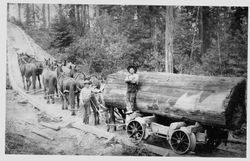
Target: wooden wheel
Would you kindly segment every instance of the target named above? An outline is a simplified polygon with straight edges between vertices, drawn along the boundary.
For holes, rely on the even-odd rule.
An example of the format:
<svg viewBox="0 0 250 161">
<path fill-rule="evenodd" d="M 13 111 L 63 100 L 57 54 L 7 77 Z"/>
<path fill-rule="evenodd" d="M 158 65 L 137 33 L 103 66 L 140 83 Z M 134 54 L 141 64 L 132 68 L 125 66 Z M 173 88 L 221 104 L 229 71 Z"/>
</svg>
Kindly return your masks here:
<svg viewBox="0 0 250 161">
<path fill-rule="evenodd" d="M 171 134 L 170 138 L 169 143 L 173 151 L 178 154 L 183 154 L 187 153 L 190 149 L 190 148 L 194 148 L 190 146 L 193 146 L 193 143 L 191 143 L 190 135 L 186 132 L 182 130 L 176 130 Z"/>
<path fill-rule="evenodd" d="M 133 143 L 138 143 L 143 139 L 145 130 L 142 124 L 137 121 L 133 120 L 131 121 L 130 121 L 127 125 L 126 129 L 128 137 L 130 138 Z"/>
</svg>

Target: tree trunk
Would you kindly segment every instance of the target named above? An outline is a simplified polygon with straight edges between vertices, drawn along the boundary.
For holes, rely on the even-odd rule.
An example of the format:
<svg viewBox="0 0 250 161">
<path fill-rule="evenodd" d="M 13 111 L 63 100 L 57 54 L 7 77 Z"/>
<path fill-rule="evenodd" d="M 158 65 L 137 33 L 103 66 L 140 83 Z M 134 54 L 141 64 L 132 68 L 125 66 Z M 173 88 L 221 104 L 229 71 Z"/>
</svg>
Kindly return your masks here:
<svg viewBox="0 0 250 161">
<path fill-rule="evenodd" d="M 62 18 L 62 4 L 58 4 L 59 8 L 59 11 L 58 11 L 60 22 Z"/>
<path fill-rule="evenodd" d="M 154 53 L 157 52 L 157 31 L 158 33 L 157 19 L 155 14 L 155 10 L 157 10 L 157 8 L 153 6 L 149 6 L 151 7 L 149 8 L 151 17 L 150 19 L 151 23 L 150 25 L 151 31 L 151 41 L 153 45 L 153 48 L 152 49 Z"/>
<path fill-rule="evenodd" d="M 173 27 L 174 23 L 173 12 L 173 6 L 166 6 L 166 22 L 165 39 L 165 72 L 169 73 L 173 73 L 173 36 L 174 32 Z"/>
<path fill-rule="evenodd" d="M 82 25 L 81 26 L 82 34 L 84 34 L 86 29 L 86 5 L 82 5 L 81 18 Z"/>
<path fill-rule="evenodd" d="M 18 19 L 20 23 L 21 21 L 21 3 L 18 3 Z"/>
<path fill-rule="evenodd" d="M 80 35 L 81 33 L 81 28 L 80 24 L 81 26 L 80 13 L 80 5 L 76 5 L 76 9 L 77 21 L 77 29 L 79 33 Z"/>
<path fill-rule="evenodd" d="M 201 49 L 201 53 L 200 57 L 202 57 L 204 51 L 203 38 L 203 8 L 201 5 L 200 10 L 200 35 L 201 45 L 200 49 L 201 47 L 200 51 Z"/>
<path fill-rule="evenodd" d="M 48 16 L 48 29 L 50 29 L 50 22 L 51 24 L 50 19 L 50 4 L 47 4 Z"/>
<path fill-rule="evenodd" d="M 47 24 L 46 26 L 46 17 L 45 4 L 43 4 L 42 7 L 42 17 L 43 15 L 42 19 L 43 23 L 43 27 L 46 28 Z"/>
<path fill-rule="evenodd" d="M 86 22 L 87 30 L 90 29 L 91 24 L 89 23 L 91 23 L 89 11 L 89 5 L 86 5 Z"/>
<path fill-rule="evenodd" d="M 217 45 L 219 57 L 219 67 L 220 75 L 222 75 L 222 60 L 221 56 L 220 43 L 220 38 L 219 31 L 217 31 Z"/>
<path fill-rule="evenodd" d="M 29 4 L 26 4 L 26 25 L 30 25 L 30 9 Z"/>
<path fill-rule="evenodd" d="M 36 26 L 36 17 L 35 8 L 35 4 L 32 4 L 32 17 L 34 26 Z"/>
<path fill-rule="evenodd" d="M 11 4 L 7 3 L 7 21 L 9 21 L 10 20 L 9 15 L 9 8 L 10 6 L 9 5 Z"/>
<path fill-rule="evenodd" d="M 77 27 L 76 22 L 76 16 L 75 5 L 70 5 L 70 12 L 71 12 L 69 16 L 71 20 L 72 24 L 76 25 Z"/>
<path fill-rule="evenodd" d="M 99 10 L 99 6 L 97 5 L 95 5 L 95 16 L 98 17 L 100 16 Z"/>
<path fill-rule="evenodd" d="M 191 47 L 191 51 L 190 58 L 192 61 L 193 58 L 193 56 L 194 46 L 196 33 L 195 28 L 194 26 L 193 33 L 193 37 Z M 198 8 L 196 18 L 195 24 L 196 23 L 197 25 L 198 21 L 199 11 L 199 6 Z"/>
<path fill-rule="evenodd" d="M 177 121 L 183 121 L 198 122 L 204 125 L 225 127 L 226 128 L 233 129 L 240 128 L 240 124 L 245 120 L 244 113 L 246 107 L 244 103 L 245 99 L 246 81 L 244 78 L 229 77 L 215 77 L 201 76 L 155 72 L 139 72 L 139 87 L 136 99 L 136 106 L 139 111 L 146 113 L 154 114 L 174 119 Z M 124 80 L 127 73 L 123 72 L 118 72 L 108 76 L 104 92 L 105 105 L 108 107 L 116 107 L 124 110 L 126 106 L 126 84 Z"/>
</svg>

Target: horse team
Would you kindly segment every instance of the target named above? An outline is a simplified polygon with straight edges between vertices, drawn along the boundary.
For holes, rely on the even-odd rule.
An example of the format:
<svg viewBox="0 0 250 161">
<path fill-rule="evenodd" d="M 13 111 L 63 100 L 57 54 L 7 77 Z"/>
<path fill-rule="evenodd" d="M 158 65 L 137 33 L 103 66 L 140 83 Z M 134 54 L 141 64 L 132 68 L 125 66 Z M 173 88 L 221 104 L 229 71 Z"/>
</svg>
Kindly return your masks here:
<svg viewBox="0 0 250 161">
<path fill-rule="evenodd" d="M 25 53 L 20 53 L 22 54 L 18 54 L 18 61 L 20 69 L 24 87 L 28 92 L 32 83 L 33 85 L 33 89 L 36 89 L 36 76 L 39 83 L 39 87 L 41 90 L 40 74 L 42 77 L 42 82 L 44 90 L 44 97 L 47 101 L 47 103 L 55 103 L 55 94 L 58 98 L 60 94 L 62 105 L 62 110 L 67 110 L 70 105 L 71 115 L 76 115 L 76 111 L 80 109 L 80 101 L 84 108 L 84 115 L 83 122 L 87 124 L 89 123 L 88 121 L 91 107 L 94 114 L 95 125 L 99 124 L 99 117 L 100 103 L 104 104 L 101 94 L 102 90 L 102 84 L 100 80 L 93 76 L 87 76 L 79 70 L 78 72 L 76 65 L 69 63 L 65 61 L 62 63 L 57 62 L 50 59 L 45 59 L 41 63 L 34 58 Z M 83 94 L 86 91 L 91 91 L 90 95 Z M 107 112 L 105 108 L 105 117 Z M 80 93 L 82 93 L 81 98 L 80 97 Z M 105 107 L 104 105 L 100 107 Z M 32 81 L 29 79 L 32 78 Z M 91 83 L 91 86 L 88 85 Z"/>
</svg>

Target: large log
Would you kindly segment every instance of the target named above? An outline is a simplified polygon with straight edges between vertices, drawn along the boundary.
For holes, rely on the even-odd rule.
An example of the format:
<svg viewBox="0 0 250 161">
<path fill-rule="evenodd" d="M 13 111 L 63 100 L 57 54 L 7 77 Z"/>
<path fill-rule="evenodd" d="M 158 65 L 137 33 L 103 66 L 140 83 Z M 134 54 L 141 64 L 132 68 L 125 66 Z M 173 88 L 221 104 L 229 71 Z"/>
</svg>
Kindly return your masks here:
<svg viewBox="0 0 250 161">
<path fill-rule="evenodd" d="M 148 113 L 179 120 L 185 120 L 193 122 L 196 121 L 208 126 L 217 126 L 229 129 L 235 129 L 240 128 L 240 126 L 246 119 L 246 107 L 245 100 L 246 94 L 246 79 L 239 77 L 216 77 L 200 76 L 180 74 L 176 74 L 153 72 L 139 72 L 139 89 L 137 94 L 136 103 L 137 109 L 144 113 Z M 126 74 L 125 72 L 118 72 L 108 76 L 106 86 L 104 92 L 104 99 L 107 107 L 115 107 L 125 109 L 126 105 L 125 101 L 126 97 L 126 84 L 124 81 Z"/>
</svg>

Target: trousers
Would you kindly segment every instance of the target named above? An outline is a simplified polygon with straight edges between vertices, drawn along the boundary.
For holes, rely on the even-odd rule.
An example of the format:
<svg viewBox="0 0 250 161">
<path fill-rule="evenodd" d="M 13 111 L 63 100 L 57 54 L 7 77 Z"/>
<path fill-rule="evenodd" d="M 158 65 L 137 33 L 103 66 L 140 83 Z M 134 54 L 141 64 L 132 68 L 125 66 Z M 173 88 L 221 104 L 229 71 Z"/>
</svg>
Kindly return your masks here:
<svg viewBox="0 0 250 161">
<path fill-rule="evenodd" d="M 135 108 L 136 96 L 136 92 L 127 92 L 126 97 L 126 110 L 129 111 L 135 111 L 136 109 Z"/>
</svg>

